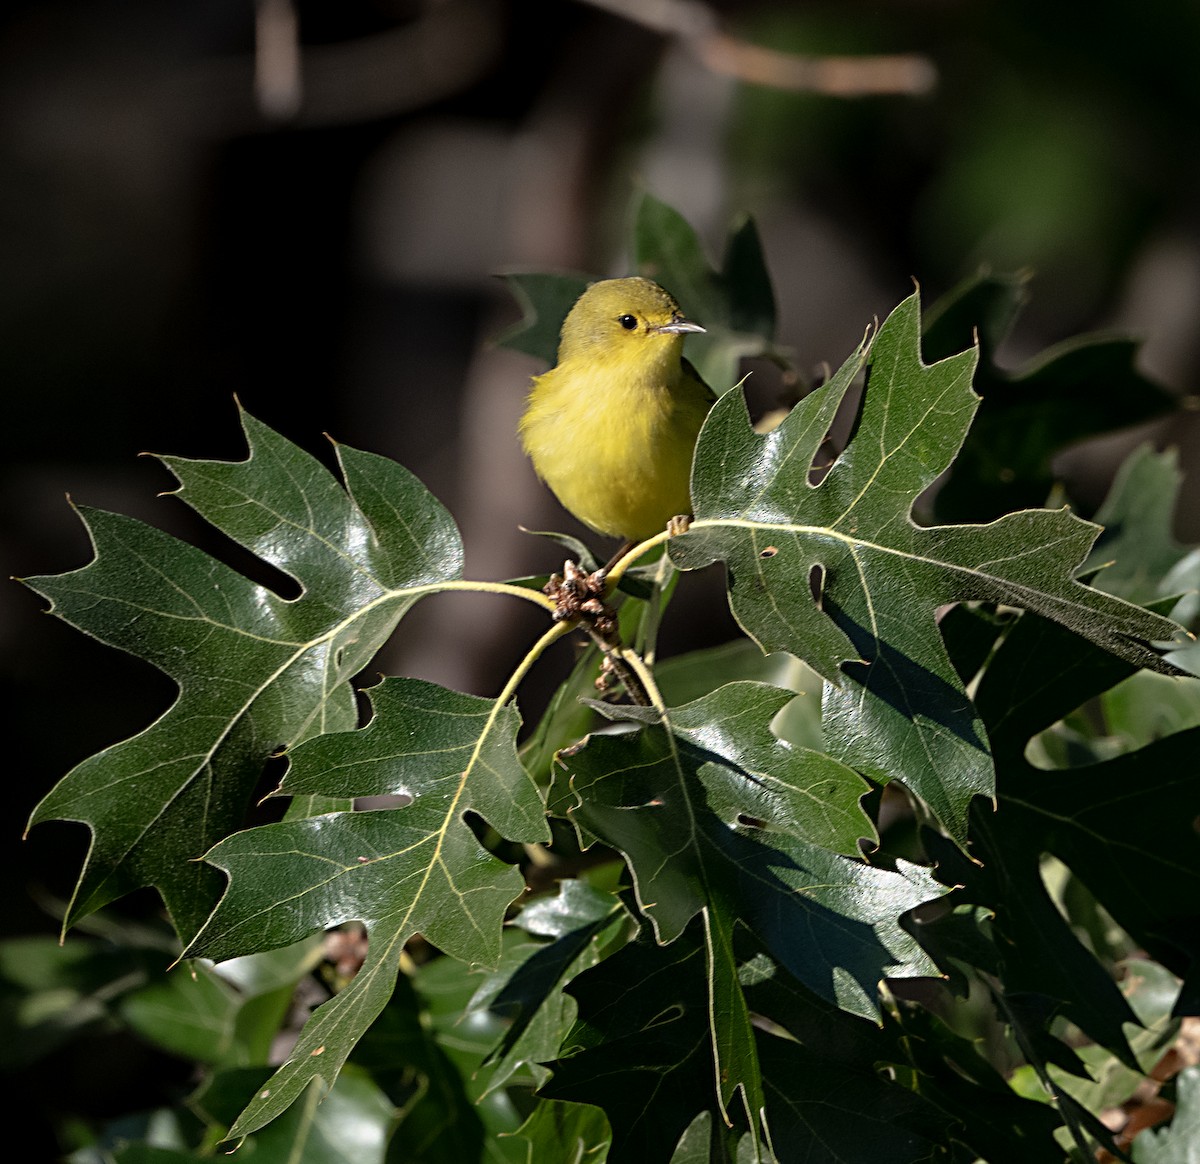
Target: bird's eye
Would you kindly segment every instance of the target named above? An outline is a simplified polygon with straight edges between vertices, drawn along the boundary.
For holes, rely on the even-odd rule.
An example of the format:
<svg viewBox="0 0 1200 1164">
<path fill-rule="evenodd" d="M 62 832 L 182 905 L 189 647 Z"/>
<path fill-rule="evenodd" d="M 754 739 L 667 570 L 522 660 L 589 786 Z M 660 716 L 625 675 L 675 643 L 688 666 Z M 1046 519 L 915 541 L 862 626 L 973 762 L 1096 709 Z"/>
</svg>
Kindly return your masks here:
<svg viewBox="0 0 1200 1164">
<path fill-rule="evenodd" d="M 619 323 L 625 330 L 633 331 L 637 326 L 637 318 L 631 314 L 624 314 L 617 318 Z"/>
</svg>

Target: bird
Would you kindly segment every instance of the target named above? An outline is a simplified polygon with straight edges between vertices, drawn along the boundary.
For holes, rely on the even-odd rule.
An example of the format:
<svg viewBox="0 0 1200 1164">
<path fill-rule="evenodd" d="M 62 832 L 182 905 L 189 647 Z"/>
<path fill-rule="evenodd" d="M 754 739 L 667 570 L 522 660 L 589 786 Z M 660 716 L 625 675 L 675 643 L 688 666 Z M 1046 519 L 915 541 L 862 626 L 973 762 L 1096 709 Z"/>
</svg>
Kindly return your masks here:
<svg viewBox="0 0 1200 1164">
<path fill-rule="evenodd" d="M 564 508 L 594 532 L 621 539 L 628 547 L 662 532 L 675 517 L 690 513 L 690 472 L 698 433 L 716 397 L 682 353 L 684 336 L 706 330 L 684 316 L 674 298 L 663 287 L 644 277 L 606 279 L 590 284 L 571 308 L 562 325 L 556 365 L 533 380 L 519 428 L 520 441 L 539 478 L 550 488 Z"/>
</svg>

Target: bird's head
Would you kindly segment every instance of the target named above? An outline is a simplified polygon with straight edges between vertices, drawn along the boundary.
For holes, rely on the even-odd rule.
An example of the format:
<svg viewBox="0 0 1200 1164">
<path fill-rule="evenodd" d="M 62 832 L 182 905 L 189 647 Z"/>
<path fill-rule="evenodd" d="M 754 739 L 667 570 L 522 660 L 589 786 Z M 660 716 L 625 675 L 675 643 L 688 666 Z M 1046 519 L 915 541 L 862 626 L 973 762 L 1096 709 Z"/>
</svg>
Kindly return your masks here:
<svg viewBox="0 0 1200 1164">
<path fill-rule="evenodd" d="M 685 318 L 675 300 L 661 286 L 646 278 L 630 277 L 600 281 L 590 285 L 575 303 L 563 324 L 559 352 L 559 362 L 576 357 L 595 358 L 607 356 L 616 358 L 653 360 L 679 354 L 684 334 L 705 332 L 703 327 Z"/>
</svg>

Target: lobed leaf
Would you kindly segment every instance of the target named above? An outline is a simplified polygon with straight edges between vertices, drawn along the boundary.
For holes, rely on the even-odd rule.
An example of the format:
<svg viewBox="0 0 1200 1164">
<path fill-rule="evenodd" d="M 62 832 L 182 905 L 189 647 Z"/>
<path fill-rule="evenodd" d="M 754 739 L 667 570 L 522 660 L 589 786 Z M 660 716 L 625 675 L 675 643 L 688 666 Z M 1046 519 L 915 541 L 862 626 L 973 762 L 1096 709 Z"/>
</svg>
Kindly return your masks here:
<svg viewBox="0 0 1200 1164">
<path fill-rule="evenodd" d="M 51 600 L 53 613 L 108 644 L 145 658 L 176 681 L 180 692 L 174 704 L 145 731 L 80 763 L 40 802 L 29 823 L 57 818 L 82 821 L 90 827 L 93 841 L 64 923 L 68 926 L 109 901 L 145 884 L 157 887 L 185 941 L 199 929 L 220 890 L 220 877 L 195 859 L 239 826 L 265 759 L 274 751 L 318 733 L 352 727 L 357 716 L 349 679 L 366 664 L 413 602 L 439 584 L 461 576 L 462 546 L 451 517 L 406 470 L 386 459 L 339 446 L 344 487 L 311 456 L 243 412 L 248 457 L 235 463 L 162 458 L 181 482 L 180 496 L 219 530 L 295 580 L 303 593 L 287 601 L 201 551 L 132 519 L 96 511 L 81 511 L 96 550 L 91 563 L 70 573 L 28 579 L 27 585 Z"/>
<path fill-rule="evenodd" d="M 549 1075 L 544 1063 L 554 1058 L 575 1018 L 575 1001 L 563 992 L 564 985 L 604 957 L 606 947 L 619 944 L 628 920 L 611 895 L 591 889 L 587 884 L 573 879 L 562 882 L 558 896 L 535 900 L 520 913 L 517 924 L 528 933 L 555 939 L 549 942 L 519 936 L 521 930 L 509 930 L 503 962 L 478 988 L 467 1009 L 471 1017 L 486 1014 L 508 1020 L 507 1030 L 483 1062 L 487 1072 L 485 1095 L 506 1084 L 519 1071 L 525 1071 L 539 1084 Z"/>
<path fill-rule="evenodd" d="M 787 650 L 804 660 L 827 679 L 823 723 L 837 758 L 881 782 L 902 777 L 960 843 L 964 842 L 971 798 L 993 793 L 993 770 L 986 733 L 949 658 L 936 623 L 939 609 L 959 601 L 980 600 L 1018 606 L 1052 618 L 1137 665 L 1172 673 L 1151 642 L 1171 638 L 1180 630 L 1173 622 L 1081 584 L 1073 577 L 1099 530 L 1065 511 L 1020 511 L 983 526 L 919 526 L 912 520 L 912 505 L 954 459 L 978 402 L 969 385 L 977 356 L 969 351 L 927 367 L 920 358 L 920 307 L 915 294 L 893 312 L 870 344 L 865 343 L 827 383 L 806 397 L 774 432 L 753 432 L 741 394 L 731 392 L 717 402 L 700 435 L 691 485 L 696 516 L 688 533 L 670 541 L 671 558 L 683 570 L 722 560 L 728 565 L 730 606 L 742 627 L 766 650 Z M 869 374 L 856 431 L 835 461 L 816 480 L 813 470 L 842 400 L 864 371 Z"/>
<path fill-rule="evenodd" d="M 515 741 L 520 719 L 511 705 L 464 695 L 413 679 L 388 679 L 370 691 L 376 714 L 358 731 L 323 735 L 295 748 L 283 787 L 305 792 L 351 796 L 403 792 L 412 802 L 401 809 L 326 815 L 264 826 L 233 835 L 213 848 L 205 858 L 229 874 L 229 889 L 186 954 L 218 958 L 286 944 L 312 932 L 355 919 L 365 924 L 370 938 L 366 963 L 347 987 L 313 1014 L 292 1054 L 235 1125 L 231 1136 L 254 1130 L 284 1110 L 315 1081 L 327 1088 L 357 1041 L 392 996 L 404 943 L 418 931 L 443 951 L 463 961 L 493 965 L 499 960 L 504 912 L 525 886 L 519 872 L 482 849 L 463 814 L 475 811 L 511 840 L 532 842 L 550 839 L 539 793 L 516 758 Z"/>
<path fill-rule="evenodd" d="M 743 356 L 765 356 L 783 364 L 784 356 L 774 345 L 775 315 L 774 295 L 756 227 L 750 219 L 741 220 L 730 232 L 720 269 L 712 266 L 694 229 L 674 209 L 644 193 L 634 207 L 634 243 L 631 264 L 637 273 L 661 283 L 675 297 L 686 315 L 705 326 L 706 333 L 689 337 L 688 351 L 704 379 L 720 392 L 736 380 L 739 361 Z M 522 320 L 502 334 L 496 342 L 551 364 L 556 362 L 560 328 L 567 313 L 591 280 L 579 274 L 510 273 L 504 276 L 522 311 Z"/>
<path fill-rule="evenodd" d="M 635 733 L 592 736 L 586 747 L 562 758 L 551 801 L 589 835 L 620 851 L 630 863 L 638 902 L 662 942 L 674 941 L 697 914 L 705 910 L 716 959 L 735 917 L 755 932 L 769 952 L 812 990 L 852 1012 L 873 1017 L 877 1012 L 876 989 L 881 977 L 930 973 L 933 967 L 897 921 L 901 914 L 939 893 L 925 870 L 902 864 L 898 873 L 872 867 L 829 851 L 838 834 L 822 818 L 822 800 L 838 801 L 840 765 L 817 753 L 799 754 L 791 771 L 779 763 L 784 747 L 770 761 L 754 748 L 768 737 L 765 726 L 790 694 L 748 683 L 731 685 L 667 715 L 662 722 Z M 856 799 L 864 789 L 854 778 L 840 785 Z M 758 719 L 759 741 L 749 726 Z"/>
<path fill-rule="evenodd" d="M 988 521 L 1013 510 L 1043 505 L 1056 482 L 1052 459 L 1064 448 L 1092 436 L 1140 423 L 1169 411 L 1175 403 L 1163 387 L 1141 374 L 1136 367 L 1138 343 L 1127 336 L 1102 333 L 1077 337 L 1052 347 L 1011 372 L 997 364 L 996 355 L 1028 299 L 1029 274 L 1003 275 L 981 272 L 946 294 L 926 314 L 922 346 L 932 362 L 978 342 L 981 357 L 974 384 L 983 401 L 961 451 L 933 500 L 938 519 L 951 522 Z"/>
<path fill-rule="evenodd" d="M 774 295 L 756 227 L 748 217 L 735 224 L 729 235 L 719 269 L 713 267 L 695 230 L 675 209 L 647 194 L 642 194 L 634 209 L 634 264 L 640 274 L 661 283 L 674 295 L 686 315 L 705 326 L 706 333 L 693 337 L 688 349 L 703 378 L 720 393 L 737 380 L 739 363 L 743 357 L 762 356 L 785 362 L 773 343 L 776 319 Z"/>
</svg>

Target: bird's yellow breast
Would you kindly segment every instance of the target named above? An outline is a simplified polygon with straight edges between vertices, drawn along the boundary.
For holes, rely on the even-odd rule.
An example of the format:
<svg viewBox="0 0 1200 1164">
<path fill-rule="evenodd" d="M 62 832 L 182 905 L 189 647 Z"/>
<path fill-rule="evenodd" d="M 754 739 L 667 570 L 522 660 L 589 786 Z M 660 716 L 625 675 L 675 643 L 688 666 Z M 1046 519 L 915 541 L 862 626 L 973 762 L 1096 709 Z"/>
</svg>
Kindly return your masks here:
<svg viewBox="0 0 1200 1164">
<path fill-rule="evenodd" d="M 590 352 L 587 358 L 565 361 L 535 380 L 521 425 L 521 441 L 537 472 L 567 509 L 595 531 L 612 536 L 639 540 L 661 532 L 673 515 L 690 512 L 689 477 L 696 438 L 711 401 L 705 385 L 682 371 L 677 342 L 665 346 L 660 359 L 603 359 Z"/>
</svg>

